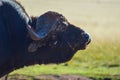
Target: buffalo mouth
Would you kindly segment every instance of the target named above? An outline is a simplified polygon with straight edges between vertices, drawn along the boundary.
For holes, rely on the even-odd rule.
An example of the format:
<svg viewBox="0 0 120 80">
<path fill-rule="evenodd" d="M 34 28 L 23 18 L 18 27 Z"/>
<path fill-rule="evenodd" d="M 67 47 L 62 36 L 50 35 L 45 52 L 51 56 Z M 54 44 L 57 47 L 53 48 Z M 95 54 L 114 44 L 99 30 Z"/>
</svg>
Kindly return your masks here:
<svg viewBox="0 0 120 80">
<path fill-rule="evenodd" d="M 79 48 L 79 50 L 83 50 L 87 48 L 85 47 L 89 46 L 87 45 L 90 44 L 91 40 L 90 34 L 88 33 L 83 33 L 83 37 L 82 41 L 83 39 L 82 47 Z"/>
<path fill-rule="evenodd" d="M 82 50 L 86 49 L 86 47 L 90 44 L 91 40 L 91 38 L 89 34 L 85 32 L 83 32 L 79 37 L 75 38 L 75 37 L 72 39 L 73 38 L 69 39 L 64 39 L 65 43 L 68 45 L 69 49 L 77 51 L 78 50 Z"/>
<path fill-rule="evenodd" d="M 88 46 L 89 43 L 90 45 L 91 39 L 90 39 L 80 48 L 79 49 L 79 50 L 83 50 L 87 48 L 86 47 Z"/>
</svg>

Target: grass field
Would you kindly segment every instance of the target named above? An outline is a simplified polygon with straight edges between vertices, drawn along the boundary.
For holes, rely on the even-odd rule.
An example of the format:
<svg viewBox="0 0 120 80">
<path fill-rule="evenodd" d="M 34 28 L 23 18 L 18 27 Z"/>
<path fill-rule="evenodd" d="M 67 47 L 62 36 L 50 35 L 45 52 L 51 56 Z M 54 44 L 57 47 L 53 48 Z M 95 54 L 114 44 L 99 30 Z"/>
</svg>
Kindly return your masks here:
<svg viewBox="0 0 120 80">
<path fill-rule="evenodd" d="M 20 0 L 21 4 L 25 7 L 26 11 L 31 15 L 36 16 L 38 16 L 42 14 L 47 11 L 56 11 L 61 13 L 66 16 L 67 19 L 72 23 L 82 28 L 91 34 L 92 38 L 92 42 L 91 43 L 85 51 L 78 51 L 76 55 L 74 56 L 72 60 L 66 63 L 57 65 L 49 64 L 51 65 L 38 65 L 24 68 L 13 72 L 11 75 L 20 74 L 26 75 L 29 76 L 33 76 L 43 74 L 59 74 L 57 75 L 66 74 L 72 74 L 83 75 L 93 77 L 111 77 L 116 79 L 119 78 L 120 80 L 120 1 L 118 0 L 34 0 Z"/>
</svg>

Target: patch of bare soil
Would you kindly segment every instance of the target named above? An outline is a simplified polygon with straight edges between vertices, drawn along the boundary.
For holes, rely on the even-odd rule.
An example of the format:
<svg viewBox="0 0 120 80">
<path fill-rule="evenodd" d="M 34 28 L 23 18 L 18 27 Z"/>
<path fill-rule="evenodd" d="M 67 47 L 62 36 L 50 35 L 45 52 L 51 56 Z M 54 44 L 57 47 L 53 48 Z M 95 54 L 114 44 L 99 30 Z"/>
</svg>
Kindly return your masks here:
<svg viewBox="0 0 120 80">
<path fill-rule="evenodd" d="M 8 77 L 8 80 L 113 80 L 112 78 L 97 78 L 98 79 L 86 77 L 85 76 L 79 76 L 79 75 L 39 75 L 39 76 L 25 76 L 25 75 L 14 75 L 14 76 L 10 76 Z M 120 80 L 120 75 L 119 78 L 118 77 L 115 79 L 114 80 Z M 0 80 L 5 80 L 4 76 L 3 78 L 0 78 Z M 118 79 L 117 78 L 118 78 Z"/>
<path fill-rule="evenodd" d="M 33 76 L 35 77 L 31 76 L 17 75 L 13 75 L 15 76 L 10 76 L 9 75 L 8 80 L 94 80 L 87 77 L 75 75 L 59 75 L 61 76 L 57 75 L 47 75 Z M 5 80 L 4 76 L 3 78 L 0 79 L 1 80 Z"/>
</svg>

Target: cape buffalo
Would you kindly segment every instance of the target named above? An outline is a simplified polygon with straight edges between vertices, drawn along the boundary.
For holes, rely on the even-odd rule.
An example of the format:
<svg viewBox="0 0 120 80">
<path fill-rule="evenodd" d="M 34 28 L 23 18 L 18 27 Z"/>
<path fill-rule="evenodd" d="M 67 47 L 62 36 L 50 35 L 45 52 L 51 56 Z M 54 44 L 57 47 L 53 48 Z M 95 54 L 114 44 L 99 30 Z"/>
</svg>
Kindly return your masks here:
<svg viewBox="0 0 120 80">
<path fill-rule="evenodd" d="M 76 52 L 76 51 L 80 50 L 85 49 L 88 44 L 89 44 L 91 40 L 89 35 L 83 30 L 75 26 L 68 22 L 66 18 L 63 15 L 56 12 L 49 11 L 39 17 L 29 17 L 22 6 L 17 2 L 14 0 L 0 0 L 0 77 L 4 76 L 4 75 L 9 73 L 14 70 L 22 67 L 31 65 L 36 64 L 41 64 L 56 63 L 60 63 L 64 62 L 69 61 Z"/>
</svg>

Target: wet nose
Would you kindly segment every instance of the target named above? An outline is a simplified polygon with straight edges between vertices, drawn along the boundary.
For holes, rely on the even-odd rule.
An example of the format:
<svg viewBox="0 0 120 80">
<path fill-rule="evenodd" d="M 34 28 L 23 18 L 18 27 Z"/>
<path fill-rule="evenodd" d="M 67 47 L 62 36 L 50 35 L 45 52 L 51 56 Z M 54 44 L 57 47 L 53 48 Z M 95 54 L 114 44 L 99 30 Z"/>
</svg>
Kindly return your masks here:
<svg viewBox="0 0 120 80">
<path fill-rule="evenodd" d="M 84 32 L 83 35 L 87 45 L 88 44 L 89 44 L 91 40 L 91 37 L 89 33 Z"/>
<path fill-rule="evenodd" d="M 90 34 L 88 33 L 84 33 L 85 38 L 87 39 L 91 39 L 90 36 Z"/>
</svg>

